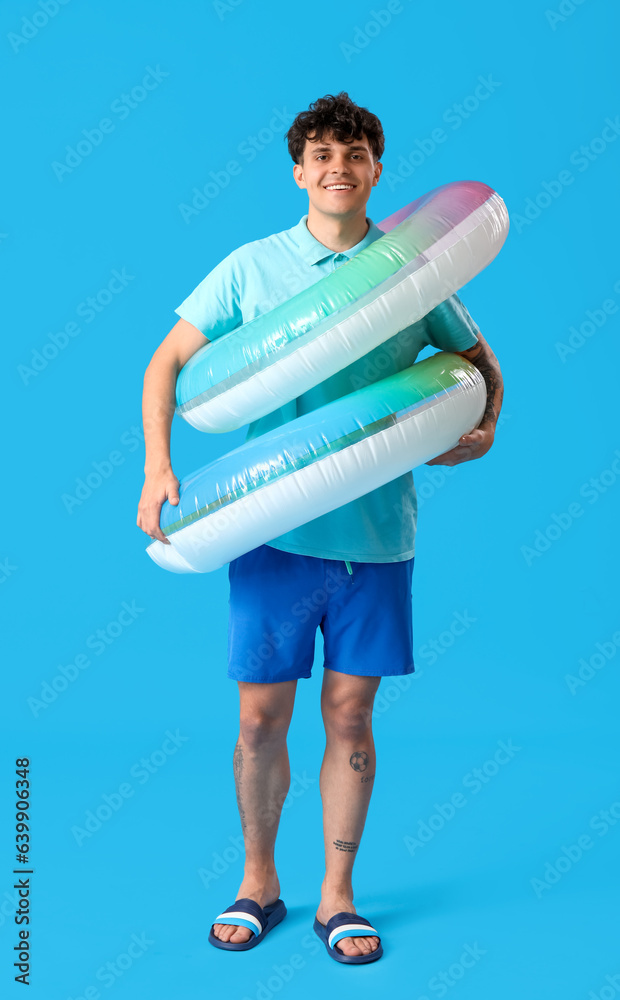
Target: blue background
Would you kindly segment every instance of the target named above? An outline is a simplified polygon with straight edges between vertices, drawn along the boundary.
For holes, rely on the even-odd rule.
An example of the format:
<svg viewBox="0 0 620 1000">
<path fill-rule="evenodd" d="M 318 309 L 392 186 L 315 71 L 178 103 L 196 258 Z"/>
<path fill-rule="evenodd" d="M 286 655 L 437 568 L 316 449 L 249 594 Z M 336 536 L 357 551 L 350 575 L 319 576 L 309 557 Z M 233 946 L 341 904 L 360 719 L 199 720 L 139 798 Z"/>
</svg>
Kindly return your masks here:
<svg viewBox="0 0 620 1000">
<path fill-rule="evenodd" d="M 4 996 L 21 995 L 13 979 L 13 760 L 31 758 L 32 831 L 32 998 L 100 996 L 269 1000 L 272 995 L 423 998 L 612 997 L 620 993 L 617 917 L 619 824 L 594 818 L 610 808 L 620 817 L 618 777 L 618 476 L 616 371 L 620 267 L 617 251 L 620 140 L 599 143 L 607 117 L 618 124 L 617 9 L 596 0 L 574 5 L 528 1 L 516 5 L 405 2 L 376 22 L 370 2 L 296 8 L 281 0 L 202 3 L 47 1 L 47 22 L 34 0 L 6 3 L 2 12 L 4 119 L 6 180 L 0 242 L 5 271 L 5 394 L 8 398 L 1 577 L 7 654 L 3 671 L 0 905 L 0 973 Z M 206 937 L 214 916 L 235 899 L 243 869 L 232 770 L 239 709 L 236 684 L 226 679 L 227 568 L 197 578 L 166 574 L 149 561 L 135 519 L 142 482 L 140 403 L 143 372 L 154 350 L 176 320 L 173 310 L 220 259 L 238 245 L 293 225 L 307 211 L 280 131 L 249 161 L 247 138 L 268 127 L 274 108 L 292 116 L 318 97 L 342 89 L 380 116 L 387 136 L 383 175 L 367 210 L 375 222 L 440 184 L 467 178 L 486 182 L 506 200 L 512 228 L 498 259 L 459 293 L 500 361 L 506 386 L 502 419 L 491 452 L 454 470 L 425 466 L 414 474 L 421 500 L 414 580 L 415 677 L 405 691 L 384 680 L 378 694 L 375 731 L 380 772 L 355 870 L 356 904 L 382 931 L 386 955 L 362 971 L 333 963 L 310 931 L 324 869 L 318 776 L 324 741 L 319 709 L 322 643 L 318 635 L 314 678 L 300 682 L 289 742 L 293 787 L 282 818 L 276 857 L 289 918 L 256 949 L 237 956 L 211 948 Z M 171 453 L 179 476 L 242 442 L 246 430 L 209 438 L 175 419 Z M 69 172 L 57 166 L 104 117 L 114 126 Z M 223 181 L 204 209 L 185 223 L 179 208 L 213 177 Z M 91 319 L 82 302 L 106 289 L 115 268 L 127 282 Z M 447 138 L 404 176 L 403 161 L 438 127 Z M 151 66 L 160 82 L 131 108 L 115 103 L 141 83 Z M 107 800 L 117 805 L 79 844 L 74 831 Z M 460 790 L 466 801 L 442 826 L 436 810 Z M 490 765 L 500 740 L 519 749 L 499 768 Z M 492 93 L 476 105 L 470 98 L 481 78 L 492 79 Z M 455 613 L 474 620 L 451 645 Z M 468 775 L 485 764 L 490 775 L 477 792 Z M 438 828 L 422 847 L 411 842 L 429 821 Z M 123 603 L 135 604 L 130 625 L 116 626 Z M 469 970 L 458 964 L 466 944 L 479 956 Z M 123 959 L 134 934 L 143 941 L 138 958 Z M 243 167 L 224 184 L 228 160 Z M 120 961 L 106 980 L 97 970 Z M 436 977 L 453 966 L 448 986 Z M 588 849 L 570 848 L 588 834 Z"/>
</svg>

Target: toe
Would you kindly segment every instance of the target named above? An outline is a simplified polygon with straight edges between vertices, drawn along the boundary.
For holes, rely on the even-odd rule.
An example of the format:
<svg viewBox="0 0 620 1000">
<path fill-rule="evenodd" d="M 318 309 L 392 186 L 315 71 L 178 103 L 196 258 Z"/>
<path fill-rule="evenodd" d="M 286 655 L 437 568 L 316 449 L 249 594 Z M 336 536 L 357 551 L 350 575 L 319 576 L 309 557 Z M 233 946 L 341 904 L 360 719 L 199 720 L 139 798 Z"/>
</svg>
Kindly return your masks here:
<svg viewBox="0 0 620 1000">
<path fill-rule="evenodd" d="M 251 937 L 252 933 L 248 928 L 241 926 L 234 928 L 230 940 L 234 943 L 244 943 L 248 941 Z"/>
<path fill-rule="evenodd" d="M 345 955 L 352 956 L 357 956 L 363 954 L 360 945 L 362 939 L 355 939 L 348 937 L 338 941 L 338 946 Z"/>
<path fill-rule="evenodd" d="M 251 937 L 251 932 L 247 928 L 243 928 L 239 927 L 234 931 L 231 939 L 236 943 L 246 942 Z"/>
<path fill-rule="evenodd" d="M 376 936 L 368 937 L 343 938 L 338 942 L 338 946 L 345 955 L 352 956 L 367 955 L 378 949 L 379 940 Z"/>
<path fill-rule="evenodd" d="M 238 930 L 237 926 L 233 925 L 219 923 L 214 925 L 214 935 L 220 940 L 225 943 L 227 943 L 232 939 L 234 934 Z"/>
</svg>

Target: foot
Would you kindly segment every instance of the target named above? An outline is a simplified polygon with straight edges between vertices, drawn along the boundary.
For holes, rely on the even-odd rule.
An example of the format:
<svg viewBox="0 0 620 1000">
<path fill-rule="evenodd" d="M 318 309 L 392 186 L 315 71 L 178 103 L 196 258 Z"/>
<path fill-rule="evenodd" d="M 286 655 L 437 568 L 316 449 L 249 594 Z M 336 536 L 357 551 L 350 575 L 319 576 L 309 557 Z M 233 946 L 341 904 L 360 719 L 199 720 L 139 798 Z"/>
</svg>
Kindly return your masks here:
<svg viewBox="0 0 620 1000">
<path fill-rule="evenodd" d="M 235 899 L 244 898 L 252 899 L 262 907 L 272 904 L 279 898 L 280 885 L 277 877 L 274 873 L 273 877 L 261 879 L 253 878 L 244 878 Z M 246 927 L 216 922 L 213 926 L 213 935 L 224 942 L 243 943 L 248 942 L 253 935 L 253 931 Z"/>
<path fill-rule="evenodd" d="M 337 913 L 342 912 L 357 913 L 352 901 L 352 896 L 342 895 L 327 895 L 324 891 L 316 916 L 320 923 L 326 925 L 329 919 Z M 363 937 L 344 937 L 337 942 L 337 946 L 346 956 L 356 956 L 368 954 L 376 950 L 379 945 L 379 938 L 375 936 Z"/>
</svg>

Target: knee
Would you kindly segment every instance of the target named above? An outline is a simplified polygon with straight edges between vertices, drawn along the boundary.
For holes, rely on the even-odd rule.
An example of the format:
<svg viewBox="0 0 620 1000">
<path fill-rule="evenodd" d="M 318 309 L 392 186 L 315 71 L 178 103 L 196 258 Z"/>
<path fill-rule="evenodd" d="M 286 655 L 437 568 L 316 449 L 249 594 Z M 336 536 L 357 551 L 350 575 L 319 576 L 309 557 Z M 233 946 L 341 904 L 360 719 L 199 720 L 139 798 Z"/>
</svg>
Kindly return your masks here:
<svg viewBox="0 0 620 1000">
<path fill-rule="evenodd" d="M 240 717 L 240 736 L 245 746 L 250 750 L 262 747 L 266 744 L 276 744 L 285 742 L 289 723 L 288 716 L 280 716 L 271 714 L 264 710 L 255 708 L 250 710 L 242 711 Z"/>
<path fill-rule="evenodd" d="M 348 741 L 353 741 L 366 735 L 371 728 L 373 702 L 354 698 L 350 698 L 336 703 L 323 703 L 323 718 L 326 732 L 336 738 Z"/>
</svg>

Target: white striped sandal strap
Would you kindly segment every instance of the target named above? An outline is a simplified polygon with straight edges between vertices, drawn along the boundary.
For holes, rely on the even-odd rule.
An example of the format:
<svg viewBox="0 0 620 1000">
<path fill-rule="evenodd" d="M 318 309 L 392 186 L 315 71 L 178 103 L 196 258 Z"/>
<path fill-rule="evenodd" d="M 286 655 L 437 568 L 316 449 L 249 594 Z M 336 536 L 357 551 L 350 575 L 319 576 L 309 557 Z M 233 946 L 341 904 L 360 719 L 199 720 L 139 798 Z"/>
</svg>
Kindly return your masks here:
<svg viewBox="0 0 620 1000">
<path fill-rule="evenodd" d="M 251 929 L 257 937 L 263 931 L 267 924 L 267 919 L 261 906 L 253 900 L 246 898 L 240 898 L 233 904 L 215 918 L 214 923 L 230 924 L 236 926 L 244 926 Z"/>
<path fill-rule="evenodd" d="M 357 914 L 342 912 L 331 917 L 326 926 L 327 941 L 330 948 L 332 948 L 342 939 L 346 937 L 367 936 L 375 936 L 381 938 L 377 931 L 366 918 L 361 917 Z"/>
</svg>

